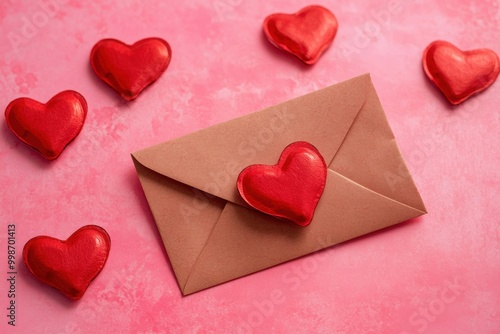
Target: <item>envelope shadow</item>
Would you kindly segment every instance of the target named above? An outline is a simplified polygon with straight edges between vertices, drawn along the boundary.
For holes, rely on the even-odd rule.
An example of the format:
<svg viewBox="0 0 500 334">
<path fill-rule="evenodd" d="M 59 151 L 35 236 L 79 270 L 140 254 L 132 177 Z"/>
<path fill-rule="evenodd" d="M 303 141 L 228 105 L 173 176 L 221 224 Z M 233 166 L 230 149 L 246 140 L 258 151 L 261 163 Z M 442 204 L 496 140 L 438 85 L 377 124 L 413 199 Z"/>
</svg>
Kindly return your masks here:
<svg viewBox="0 0 500 334">
<path fill-rule="evenodd" d="M 260 40 L 263 45 L 269 54 L 274 58 L 278 59 L 279 61 L 287 63 L 303 71 L 309 71 L 313 69 L 315 65 L 309 65 L 304 63 L 297 57 L 285 51 L 280 49 L 272 44 L 267 38 L 263 30 L 260 36 Z"/>
</svg>

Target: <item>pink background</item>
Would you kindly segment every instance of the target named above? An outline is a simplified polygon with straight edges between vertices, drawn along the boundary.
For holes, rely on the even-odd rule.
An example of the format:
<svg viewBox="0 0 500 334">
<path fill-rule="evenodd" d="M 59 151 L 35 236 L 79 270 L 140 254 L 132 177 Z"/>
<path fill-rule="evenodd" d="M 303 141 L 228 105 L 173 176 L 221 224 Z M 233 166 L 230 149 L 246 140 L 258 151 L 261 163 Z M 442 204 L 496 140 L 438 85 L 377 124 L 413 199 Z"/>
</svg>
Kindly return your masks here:
<svg viewBox="0 0 500 334">
<path fill-rule="evenodd" d="M 500 82 L 457 107 L 452 107 L 426 78 L 421 67 L 421 53 L 432 40 L 445 39 L 464 49 L 488 47 L 500 54 L 500 1 L 366 1 L 317 1 L 335 12 L 340 27 L 334 43 L 315 66 L 307 66 L 271 46 L 263 37 L 261 24 L 266 15 L 277 12 L 294 12 L 311 3 L 307 1 L 195 0 L 189 1 L 63 1 L 44 12 L 43 6 L 51 1 L 5 0 L 0 3 L 0 101 L 3 108 L 12 100 L 23 95 L 45 102 L 61 90 L 74 89 L 87 98 L 89 114 L 81 134 L 56 161 L 48 162 L 14 136 L 2 121 L 0 147 L 1 183 L 0 210 L 0 333 L 25 333 L 355 333 L 500 333 L 500 189 Z M 370 71 L 394 133 L 430 214 L 426 216 L 321 252 L 187 297 L 181 296 L 128 153 L 216 124 L 350 78 Z M 93 223 L 105 228 L 113 239 L 109 262 L 79 302 L 72 302 L 58 292 L 39 283 L 21 263 L 21 248 L 31 237 L 47 234 L 64 240 L 79 227 Z M 101 38 L 114 37 L 130 44 L 151 35 L 166 39 L 173 49 L 173 59 L 166 73 L 132 103 L 126 102 L 93 75 L 88 60 L 91 48 Z M 17 327 L 7 326 L 7 259 L 6 246 L 8 224 L 17 224 Z M 284 296 L 271 302 L 277 290 Z"/>
</svg>

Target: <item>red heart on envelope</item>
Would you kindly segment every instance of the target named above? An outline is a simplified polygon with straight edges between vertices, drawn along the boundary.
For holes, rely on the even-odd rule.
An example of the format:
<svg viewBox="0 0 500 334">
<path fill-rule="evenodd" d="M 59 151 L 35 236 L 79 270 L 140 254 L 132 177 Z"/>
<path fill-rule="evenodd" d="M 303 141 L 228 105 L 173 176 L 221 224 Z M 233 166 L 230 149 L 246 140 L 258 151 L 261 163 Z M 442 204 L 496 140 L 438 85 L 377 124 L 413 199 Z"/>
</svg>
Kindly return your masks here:
<svg viewBox="0 0 500 334">
<path fill-rule="evenodd" d="M 325 188 L 327 169 L 325 161 L 317 149 L 307 142 L 295 142 L 286 147 L 280 157 L 278 164 L 273 166 L 265 165 L 251 165 L 244 169 L 240 174 L 237 181 L 237 187 L 243 199 L 251 206 L 260 211 L 273 216 L 290 220 L 302 226 L 306 226 L 312 221 L 315 209 Z"/>
<path fill-rule="evenodd" d="M 114 89 L 125 99 L 129 101 L 134 99 L 148 86 L 155 82 L 167 68 L 170 62 L 172 54 L 171 49 L 168 43 L 162 39 L 158 38 L 148 38 L 139 41 L 132 45 L 127 45 L 120 41 L 113 39 L 105 39 L 100 41 L 93 47 L 90 57 L 90 61 L 92 68 L 98 77 Z"/>
<path fill-rule="evenodd" d="M 80 299 L 93 279 L 101 272 L 107 260 L 110 249 L 110 240 L 109 236 L 105 230 L 98 226 L 92 225 L 88 225 L 81 228 L 74 233 L 65 241 L 46 236 L 38 236 L 28 241 L 24 247 L 23 252 L 23 259 L 30 272 L 42 282 L 61 291 L 68 297 L 74 300 Z"/>
<path fill-rule="evenodd" d="M 500 72 L 500 62 L 496 53 L 489 49 L 479 49 L 464 52 L 448 42 L 444 41 L 435 41 L 426 48 L 423 55 L 423 63 L 424 71 L 431 81 L 434 82 L 452 104 L 459 104 L 471 96 L 488 88 L 496 79 Z"/>
<path fill-rule="evenodd" d="M 79 134 L 83 126 L 87 112 L 87 104 L 83 96 L 74 91 L 64 91 L 56 95 L 45 104 L 39 102 L 28 98 L 19 98 L 11 102 L 7 107 L 5 113 L 6 121 L 7 125 L 19 139 L 40 152 L 46 159 L 51 160 L 56 159 L 67 145 Z"/>
<path fill-rule="evenodd" d="M 279 48 L 284 50 L 296 56 L 307 64 L 312 64 L 316 63 L 321 55 L 332 43 L 338 29 L 337 19 L 332 12 L 321 6 L 313 5 L 304 8 L 295 14 L 272 14 L 265 19 L 263 26 L 265 34 L 270 42 Z"/>
</svg>

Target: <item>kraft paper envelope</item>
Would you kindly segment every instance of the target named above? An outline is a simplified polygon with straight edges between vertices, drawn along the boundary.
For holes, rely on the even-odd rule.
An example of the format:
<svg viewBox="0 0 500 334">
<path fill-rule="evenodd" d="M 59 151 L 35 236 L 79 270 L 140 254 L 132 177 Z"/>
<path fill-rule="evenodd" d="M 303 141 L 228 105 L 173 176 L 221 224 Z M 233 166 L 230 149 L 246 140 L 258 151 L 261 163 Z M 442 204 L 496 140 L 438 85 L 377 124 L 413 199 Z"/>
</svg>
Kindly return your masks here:
<svg viewBox="0 0 500 334">
<path fill-rule="evenodd" d="M 397 145 L 371 81 L 370 76 L 366 74 L 269 108 L 133 153 L 133 161 L 182 293 L 187 295 L 249 274 L 424 214 L 426 209 L 400 154 Z M 276 164 L 283 149 L 295 141 L 305 141 L 314 145 L 322 154 L 328 166 L 326 186 L 310 225 L 305 227 L 258 212 L 245 204 L 237 191 L 236 182 L 239 172 L 250 164 Z"/>
</svg>

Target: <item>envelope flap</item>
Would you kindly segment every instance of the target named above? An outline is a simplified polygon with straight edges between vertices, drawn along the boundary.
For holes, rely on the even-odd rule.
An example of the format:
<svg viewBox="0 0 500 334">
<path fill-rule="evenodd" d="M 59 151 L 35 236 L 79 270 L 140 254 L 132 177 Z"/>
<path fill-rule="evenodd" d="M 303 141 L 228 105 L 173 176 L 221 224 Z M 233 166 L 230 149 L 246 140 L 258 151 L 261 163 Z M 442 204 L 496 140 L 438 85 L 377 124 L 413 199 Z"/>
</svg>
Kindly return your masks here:
<svg viewBox="0 0 500 334">
<path fill-rule="evenodd" d="M 355 78 L 230 121 L 133 153 L 134 158 L 144 166 L 158 173 L 216 196 L 238 204 L 244 204 L 235 187 L 238 175 L 242 169 L 253 163 L 275 164 L 284 148 L 291 143 L 297 141 L 306 141 L 317 147 L 327 162 L 331 161 L 341 145 L 366 99 L 367 88 L 371 84 L 370 75 L 366 74 Z"/>
<path fill-rule="evenodd" d="M 423 212 L 427 212 L 425 206 L 415 185 L 412 177 L 403 159 L 375 89 L 370 81 L 370 85 L 366 91 L 366 100 L 348 134 L 329 165 L 329 169 L 336 171 L 345 177 L 375 192 L 403 203 Z"/>
<path fill-rule="evenodd" d="M 253 210 L 229 203 L 224 209 L 185 284 L 180 286 L 184 294 L 189 294 L 281 263 L 392 225 L 423 214 L 423 212 L 379 194 L 352 181 L 329 169 L 325 191 L 316 210 L 314 221 L 306 228 L 291 224 Z"/>
</svg>

